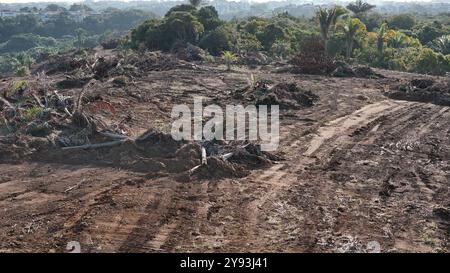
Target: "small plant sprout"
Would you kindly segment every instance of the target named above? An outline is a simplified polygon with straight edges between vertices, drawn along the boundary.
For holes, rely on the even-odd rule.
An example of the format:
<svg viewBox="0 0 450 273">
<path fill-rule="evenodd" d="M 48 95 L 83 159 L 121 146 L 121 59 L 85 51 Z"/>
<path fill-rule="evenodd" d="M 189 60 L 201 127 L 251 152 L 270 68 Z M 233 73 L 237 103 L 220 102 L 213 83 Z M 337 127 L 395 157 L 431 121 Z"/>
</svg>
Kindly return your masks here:
<svg viewBox="0 0 450 273">
<path fill-rule="evenodd" d="M 227 67 L 227 71 L 231 71 L 231 64 L 236 61 L 237 61 L 238 58 L 237 57 L 235 54 L 229 51 L 224 51 L 221 56 L 222 60 L 226 63 Z"/>
</svg>

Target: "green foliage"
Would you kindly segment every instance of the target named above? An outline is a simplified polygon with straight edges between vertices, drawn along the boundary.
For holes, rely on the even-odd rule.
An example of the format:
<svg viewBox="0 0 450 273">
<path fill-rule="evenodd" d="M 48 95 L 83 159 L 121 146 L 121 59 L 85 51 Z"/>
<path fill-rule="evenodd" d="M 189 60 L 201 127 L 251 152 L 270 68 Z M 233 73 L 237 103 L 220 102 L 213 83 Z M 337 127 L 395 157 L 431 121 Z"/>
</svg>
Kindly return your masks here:
<svg viewBox="0 0 450 273">
<path fill-rule="evenodd" d="M 443 25 L 437 22 L 433 22 L 434 23 L 419 26 L 415 31 L 415 34 L 418 38 L 422 44 L 427 44 L 432 41 L 450 32 L 450 29 L 445 29 Z"/>
<path fill-rule="evenodd" d="M 4 54 L 6 55 L 0 56 L 0 74 L 8 74 L 13 72 L 17 70 L 17 68 L 21 66 L 20 62 L 13 56 L 9 54 Z"/>
<path fill-rule="evenodd" d="M 69 7 L 70 12 L 71 11 L 93 11 L 92 8 L 91 8 L 88 6 L 80 3 L 80 4 L 75 3 L 73 4 Z"/>
<path fill-rule="evenodd" d="M 53 3 L 46 6 L 45 11 L 49 11 L 54 12 L 67 10 L 65 8 L 56 4 Z"/>
<path fill-rule="evenodd" d="M 388 28 L 386 23 L 383 23 L 377 31 L 376 35 L 377 42 L 376 40 L 377 46 L 378 57 L 382 59 L 384 57 L 385 39 Z"/>
<path fill-rule="evenodd" d="M 97 34 L 101 34 L 109 30 L 125 31 L 149 18 L 154 17 L 154 15 L 150 13 L 135 9 L 125 10 L 113 10 L 97 15 L 89 15 L 81 21 L 76 20 L 71 14 L 60 7 L 56 5 L 48 5 L 49 11 L 58 12 L 45 20 L 33 14 L 20 15 L 13 17 L 1 18 L 0 23 L 0 43 L 4 43 L 11 39 L 15 35 L 31 34 L 42 37 L 46 37 L 61 38 L 66 35 L 75 35 L 75 29 L 82 28 L 87 30 L 90 35 Z M 79 4 L 75 6 L 81 6 Z"/>
<path fill-rule="evenodd" d="M 274 42 L 278 40 L 282 40 L 286 39 L 286 35 L 283 28 L 279 26 L 276 24 L 272 23 L 272 24 L 267 25 L 262 32 L 259 32 L 257 36 L 259 41 L 260 41 L 265 50 L 270 50 Z"/>
<path fill-rule="evenodd" d="M 200 8 L 196 14 L 196 16 L 200 22 L 204 27 L 205 32 L 208 32 L 214 30 L 218 27 L 224 23 L 219 19 L 219 16 L 217 10 L 212 6 L 206 6 L 201 8 Z"/>
<path fill-rule="evenodd" d="M 23 80 L 17 80 L 19 81 L 14 81 L 9 85 L 7 89 L 4 90 L 2 95 L 5 97 L 10 97 L 23 92 L 28 89 L 29 89 L 29 84 L 27 81 Z"/>
<path fill-rule="evenodd" d="M 41 62 L 45 56 L 74 49 L 75 46 L 80 47 L 95 47 L 105 38 L 105 34 L 121 35 L 120 31 L 125 31 L 154 15 L 150 13 L 135 9 L 125 10 L 114 9 L 106 11 L 100 14 L 88 15 L 82 21 L 78 21 L 62 7 L 54 4 L 49 4 L 45 10 L 56 13 L 44 19 L 33 14 L 29 14 L 12 17 L 0 17 L 0 75 L 16 73 L 23 66 L 28 67 L 36 61 Z M 31 7 L 30 11 L 37 13 L 38 11 Z M 86 6 L 78 5 L 83 11 Z M 76 5 L 73 9 L 78 9 Z M 80 32 L 81 28 L 85 31 Z"/>
<path fill-rule="evenodd" d="M 182 42 L 196 43 L 204 31 L 204 27 L 195 16 L 187 12 L 173 12 L 167 17 L 162 25 L 161 25 L 163 37 L 164 37 L 170 45 L 177 40 L 184 41 Z"/>
<path fill-rule="evenodd" d="M 53 38 L 42 37 L 37 35 L 31 34 L 18 34 L 20 35 L 15 35 L 10 38 L 10 40 L 0 46 L 0 52 L 16 52 L 25 51 L 36 47 L 43 46 L 48 47 L 56 45 L 56 40 Z"/>
<path fill-rule="evenodd" d="M 389 46 L 393 48 L 399 48 L 415 46 L 419 47 L 421 46 L 420 42 L 416 39 L 409 36 L 399 31 L 391 30 L 387 32 L 386 37 L 388 45 Z"/>
<path fill-rule="evenodd" d="M 446 55 L 450 54 L 450 33 L 449 35 L 445 35 L 435 39 L 429 45 L 429 47 L 435 51 L 444 55 Z"/>
<path fill-rule="evenodd" d="M 132 30 L 131 37 L 131 44 L 133 48 L 138 48 L 142 45 L 147 47 L 151 49 L 156 49 L 160 47 L 159 39 L 161 30 L 160 29 L 161 21 L 156 19 L 151 19 L 146 21 Z"/>
<path fill-rule="evenodd" d="M 202 1 L 203 0 L 189 0 L 189 3 L 193 6 L 197 8 L 198 7 L 199 7 Z"/>
<path fill-rule="evenodd" d="M 17 68 L 16 73 L 15 71 L 16 76 L 22 77 L 26 76 L 30 74 L 30 72 L 28 68 L 29 67 L 24 66 L 20 66 L 22 67 Z"/>
<path fill-rule="evenodd" d="M 317 20 L 319 24 L 321 37 L 322 37 L 325 47 L 325 51 L 328 52 L 328 41 L 330 29 L 336 24 L 338 17 L 346 13 L 345 9 L 344 9 L 340 7 L 335 7 L 330 9 L 324 8 L 320 8 L 316 14 Z"/>
<path fill-rule="evenodd" d="M 27 122 L 32 121 L 37 118 L 40 113 L 42 112 L 42 108 L 37 106 L 33 106 L 27 109 L 26 109 L 22 115 L 23 117 Z"/>
<path fill-rule="evenodd" d="M 397 29 L 405 29 L 403 30 L 411 29 L 415 26 L 416 22 L 414 16 L 410 14 L 405 13 L 403 14 L 399 14 L 391 16 L 388 20 L 389 27 Z"/>
<path fill-rule="evenodd" d="M 262 49 L 262 45 L 261 43 L 256 36 L 256 35 L 246 32 L 242 32 L 238 34 L 238 35 L 236 43 L 235 51 L 245 53 L 254 52 L 258 51 Z"/>
<path fill-rule="evenodd" d="M 362 33 L 366 31 L 366 26 L 357 18 L 350 18 L 352 17 L 348 18 L 340 24 L 339 23 L 339 27 L 343 32 L 345 37 L 346 45 L 346 57 L 350 59 L 352 55 L 355 36 L 360 33 Z"/>
<path fill-rule="evenodd" d="M 196 8 L 195 6 L 186 4 L 180 4 L 182 5 L 177 5 L 169 9 L 169 10 L 165 15 L 164 17 L 168 17 L 174 12 L 187 12 L 193 14 L 195 13 L 197 9 Z"/>
<path fill-rule="evenodd" d="M 366 25 L 367 31 L 373 31 L 381 26 L 384 22 L 384 17 L 380 14 L 375 12 L 371 12 L 367 14 L 364 14 L 364 16 L 360 16 L 359 19 Z"/>
<path fill-rule="evenodd" d="M 76 35 L 77 39 L 77 45 L 80 49 L 82 47 L 85 40 L 86 34 L 87 34 L 86 30 L 83 29 L 83 28 L 79 28 L 75 30 Z"/>
<path fill-rule="evenodd" d="M 221 59 L 226 63 L 228 72 L 230 69 L 231 71 L 231 63 L 235 62 L 238 59 L 236 55 L 233 53 L 229 51 L 224 51 L 222 54 Z"/>
<path fill-rule="evenodd" d="M 357 17 L 375 8 L 375 5 L 372 5 L 368 3 L 364 2 L 360 0 L 356 0 L 355 2 L 351 3 L 346 6 L 348 10 L 352 11 Z"/>
<path fill-rule="evenodd" d="M 242 26 L 238 27 L 241 28 L 246 32 L 255 35 L 260 32 L 267 26 L 269 22 L 268 19 L 260 17 L 250 17 Z"/>
<path fill-rule="evenodd" d="M 281 39 L 276 41 L 272 44 L 272 46 L 270 52 L 275 56 L 281 59 L 283 59 L 288 56 L 294 53 L 289 42 L 283 39 Z"/>
<path fill-rule="evenodd" d="M 416 62 L 413 68 L 413 72 L 424 73 L 429 73 L 434 74 L 443 75 L 450 70 L 450 64 L 449 59 L 444 56 L 443 54 L 434 52 L 434 51 L 428 48 L 424 48 L 420 53 Z"/>
<path fill-rule="evenodd" d="M 93 47 L 104 41 L 115 39 L 120 48 L 145 49 L 170 51 L 175 49 L 174 45 L 185 45 L 190 44 L 201 47 L 214 56 L 220 56 L 222 52 L 229 52 L 242 57 L 256 51 L 263 51 L 264 55 L 282 59 L 301 52 L 305 42 L 314 37 L 320 37 L 329 56 L 338 59 L 351 58 L 351 62 L 359 62 L 374 66 L 407 71 L 441 74 L 447 67 L 449 50 L 450 16 L 444 13 L 439 15 L 399 14 L 388 16 L 371 11 L 374 6 L 359 0 L 355 1 L 347 6 L 351 13 L 342 7 L 320 8 L 315 15 L 314 20 L 292 16 L 280 7 L 269 18 L 264 5 L 259 4 L 252 6 L 252 13 L 241 13 L 242 17 L 223 22 L 214 6 L 203 6 L 199 0 L 194 0 L 172 7 L 162 19 L 156 19 L 149 13 L 137 9 L 123 10 L 112 8 L 107 9 L 100 15 L 88 16 L 81 21 L 76 21 L 63 7 L 50 3 L 45 10 L 57 12 L 45 21 L 32 14 L 0 19 L 0 73 L 26 75 L 30 66 L 36 61 L 41 61 L 49 54 L 57 54 L 78 47 Z M 90 10 L 83 4 L 73 4 L 69 10 L 77 11 Z M 117 38 L 130 28 L 133 28 L 130 34 Z M 315 10 L 310 10 L 308 16 L 314 16 Z M 223 18 L 231 18 L 222 11 Z M 252 16 L 252 14 L 264 14 L 264 16 Z"/>
<path fill-rule="evenodd" d="M 206 50 L 211 54 L 215 56 L 219 56 L 221 52 L 230 50 L 232 46 L 232 38 L 231 33 L 229 27 L 223 26 L 212 31 L 206 35 L 202 38 L 199 44 L 200 47 Z"/>
<path fill-rule="evenodd" d="M 170 50 L 176 41 L 180 41 L 186 43 L 197 44 L 197 43 L 204 32 L 204 28 L 198 19 L 192 13 L 184 11 L 174 11 L 166 13 L 169 14 L 162 20 L 157 20 L 155 19 L 149 20 L 140 25 L 132 31 L 131 38 L 131 43 L 134 48 L 138 48 L 142 45 L 148 48 L 153 49 Z"/>
</svg>

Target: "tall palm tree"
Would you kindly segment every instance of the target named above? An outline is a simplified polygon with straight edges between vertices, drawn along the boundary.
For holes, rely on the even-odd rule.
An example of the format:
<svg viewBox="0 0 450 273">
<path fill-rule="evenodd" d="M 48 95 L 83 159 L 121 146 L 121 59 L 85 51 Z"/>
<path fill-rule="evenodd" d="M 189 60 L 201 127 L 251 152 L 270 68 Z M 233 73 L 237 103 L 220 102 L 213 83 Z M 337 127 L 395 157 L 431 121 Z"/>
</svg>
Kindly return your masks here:
<svg viewBox="0 0 450 273">
<path fill-rule="evenodd" d="M 366 30 L 366 26 L 357 18 L 349 18 L 343 22 L 340 26 L 342 29 L 345 35 L 346 45 L 346 55 L 347 59 L 351 58 L 353 50 L 354 42 L 355 37 L 357 33 L 362 32 Z"/>
<path fill-rule="evenodd" d="M 203 0 L 189 0 L 189 3 L 193 6 L 197 8 L 198 7 L 199 7 L 202 1 Z"/>
<path fill-rule="evenodd" d="M 383 23 L 380 27 L 377 32 L 377 48 L 378 54 L 380 59 L 382 59 L 384 55 L 384 45 L 386 34 L 388 29 L 387 27 L 387 23 Z"/>
<path fill-rule="evenodd" d="M 361 0 L 356 0 L 355 2 L 351 3 L 346 6 L 347 8 L 348 9 L 354 13 L 356 17 L 360 18 L 360 16 L 376 7 L 375 5 L 372 5 L 366 2 L 364 2 Z"/>
<path fill-rule="evenodd" d="M 317 19 L 319 23 L 320 29 L 320 33 L 324 43 L 325 48 L 325 52 L 328 52 L 328 48 L 329 32 L 331 28 L 331 27 L 335 25 L 337 20 L 337 9 L 336 7 L 331 9 L 323 8 L 319 8 L 318 12 L 317 13 Z"/>
</svg>

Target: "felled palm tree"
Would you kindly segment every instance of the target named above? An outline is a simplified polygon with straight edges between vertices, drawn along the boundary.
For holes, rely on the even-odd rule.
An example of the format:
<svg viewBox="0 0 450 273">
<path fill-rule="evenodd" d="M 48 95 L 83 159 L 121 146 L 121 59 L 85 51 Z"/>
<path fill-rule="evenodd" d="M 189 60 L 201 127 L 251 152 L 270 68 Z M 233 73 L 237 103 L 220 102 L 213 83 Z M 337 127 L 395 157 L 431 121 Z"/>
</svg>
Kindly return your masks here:
<svg viewBox="0 0 450 273">
<path fill-rule="evenodd" d="M 198 7 L 199 7 L 202 1 L 203 0 L 189 0 L 189 3 L 193 6 L 197 8 Z"/>
<path fill-rule="evenodd" d="M 338 15 L 338 11 L 337 7 L 335 7 L 330 9 L 324 8 L 320 8 L 317 12 L 317 19 L 319 23 L 320 29 L 320 33 L 324 43 L 325 48 L 325 52 L 328 52 L 328 48 L 329 32 L 330 30 L 336 23 Z"/>
<path fill-rule="evenodd" d="M 388 27 L 387 28 L 387 23 L 383 23 L 380 27 L 377 32 L 377 48 L 378 54 L 380 59 L 382 59 L 384 55 L 384 44 L 387 31 Z"/>
<path fill-rule="evenodd" d="M 230 71 L 231 69 L 231 63 L 237 60 L 237 56 L 233 53 L 229 51 L 224 51 L 221 57 L 224 62 L 225 60 L 225 62 L 227 66 L 227 71 Z"/>
<path fill-rule="evenodd" d="M 351 11 L 355 14 L 355 16 L 359 18 L 361 15 L 371 10 L 377 6 L 373 5 L 372 5 L 366 2 L 364 2 L 361 0 L 356 0 L 356 1 L 347 5 L 347 9 Z"/>
<path fill-rule="evenodd" d="M 349 18 L 343 22 L 340 26 L 340 27 L 343 31 L 345 35 L 346 45 L 346 56 L 348 59 L 351 58 L 353 50 L 354 41 L 355 37 L 358 33 L 363 32 L 366 30 L 366 26 L 357 18 Z"/>
</svg>

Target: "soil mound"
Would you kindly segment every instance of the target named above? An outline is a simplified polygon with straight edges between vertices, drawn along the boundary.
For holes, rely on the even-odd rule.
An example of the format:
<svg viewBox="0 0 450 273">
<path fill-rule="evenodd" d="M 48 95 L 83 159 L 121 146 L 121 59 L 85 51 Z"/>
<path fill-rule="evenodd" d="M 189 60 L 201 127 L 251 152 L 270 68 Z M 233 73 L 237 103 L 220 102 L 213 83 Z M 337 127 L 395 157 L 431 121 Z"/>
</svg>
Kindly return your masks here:
<svg viewBox="0 0 450 273">
<path fill-rule="evenodd" d="M 442 82 L 437 82 L 433 80 L 429 79 L 414 79 L 409 82 L 400 84 L 391 90 L 385 93 L 386 96 L 393 99 L 413 101 L 432 103 L 437 105 L 450 106 L 450 84 Z"/>
<path fill-rule="evenodd" d="M 343 62 L 339 62 L 338 64 L 337 62 L 337 67 L 331 74 L 332 76 L 337 77 L 350 77 L 367 78 L 371 78 L 375 79 L 384 78 L 384 76 L 378 73 L 377 73 L 371 68 L 367 66 L 360 65 L 356 66 L 351 66 Z"/>
<path fill-rule="evenodd" d="M 244 89 L 235 91 L 234 98 L 238 99 L 242 99 L 253 102 L 256 106 L 265 105 L 269 106 L 274 105 L 278 105 L 282 108 L 287 109 L 297 109 L 303 107 L 311 107 L 319 100 L 319 96 L 308 90 L 304 90 L 296 85 L 295 83 L 281 83 L 273 85 L 270 81 L 266 81 L 262 80 L 255 83 L 253 87 L 249 87 Z"/>
</svg>

